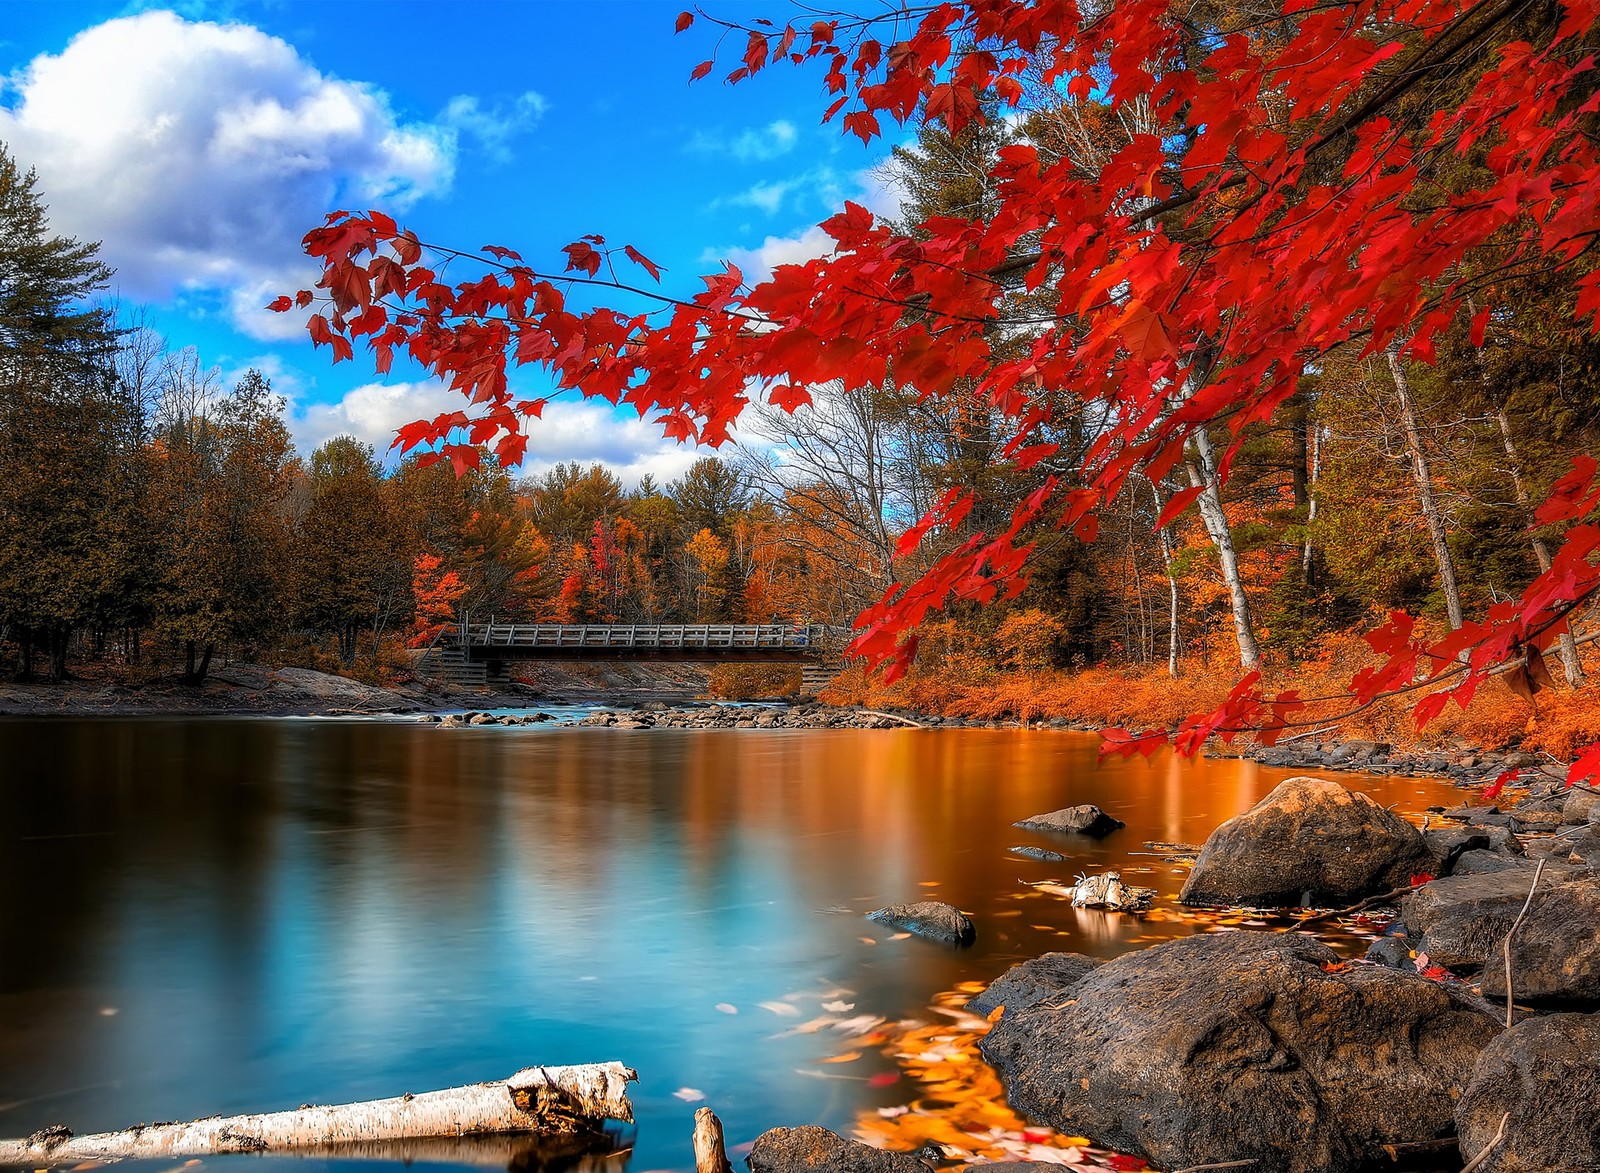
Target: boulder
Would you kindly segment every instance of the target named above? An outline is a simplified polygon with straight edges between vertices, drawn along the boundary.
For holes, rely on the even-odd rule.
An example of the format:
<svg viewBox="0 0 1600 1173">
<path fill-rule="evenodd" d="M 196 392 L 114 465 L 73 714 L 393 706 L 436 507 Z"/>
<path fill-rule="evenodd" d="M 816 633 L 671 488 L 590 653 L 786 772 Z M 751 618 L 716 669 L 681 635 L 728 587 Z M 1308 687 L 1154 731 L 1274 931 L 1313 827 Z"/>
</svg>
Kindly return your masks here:
<svg viewBox="0 0 1600 1173">
<path fill-rule="evenodd" d="M 1094 805 L 1084 804 L 1033 816 L 1012 824 L 1017 827 L 1038 831 L 1081 834 L 1099 838 L 1125 826 L 1123 822 L 1106 814 Z"/>
<path fill-rule="evenodd" d="M 1537 1006 L 1600 1008 L 1600 881 L 1584 877 L 1559 882 L 1536 893 L 1523 920 L 1511 936 L 1510 964 L 1515 1001 Z M 1489 949 L 1480 984 L 1486 997 L 1503 999 L 1506 993 L 1503 931 Z"/>
<path fill-rule="evenodd" d="M 1534 868 L 1523 866 L 1511 871 L 1453 876 L 1434 880 L 1417 889 L 1403 900 L 1401 916 L 1413 938 L 1413 948 L 1419 953 L 1426 953 L 1433 963 L 1454 970 L 1475 972 L 1482 969 L 1491 949 L 1506 935 L 1522 906 L 1532 884 Z M 1546 890 L 1560 881 L 1548 868 L 1539 885 Z"/>
<path fill-rule="evenodd" d="M 1306 906 L 1342 906 L 1408 884 L 1412 875 L 1429 872 L 1435 863 L 1418 829 L 1364 795 L 1334 782 L 1303 776 L 1287 779 L 1251 809 L 1221 825 L 1206 842 L 1181 893 L 1180 902 L 1191 905 Z"/>
<path fill-rule="evenodd" d="M 1456 862 L 1469 851 L 1485 851 L 1504 856 L 1523 856 L 1523 846 L 1514 833 L 1507 828 L 1475 827 L 1450 827 L 1422 831 L 1423 839 L 1434 861 L 1434 875 L 1454 875 Z"/>
<path fill-rule="evenodd" d="M 970 945 L 975 939 L 975 928 L 971 919 L 949 904 L 935 901 L 924 901 L 918 903 L 886 906 L 867 914 L 868 919 L 903 930 L 928 939 L 955 945 Z"/>
<path fill-rule="evenodd" d="M 1098 959 L 1072 952 L 1052 952 L 1016 965 L 994 981 L 982 992 L 967 1002 L 965 1008 L 969 1011 L 986 1017 L 999 1007 L 1004 1006 L 1006 1014 L 1011 1014 L 1051 998 L 1064 994 L 1102 962 Z"/>
<path fill-rule="evenodd" d="M 1600 794 L 1585 790 L 1574 788 L 1567 792 L 1562 808 L 1563 822 L 1568 825 L 1581 825 L 1595 821 L 1591 816 L 1594 812 L 1600 812 Z"/>
<path fill-rule="evenodd" d="M 1509 871 L 1526 871 L 1531 865 L 1526 860 L 1485 850 L 1471 850 L 1464 853 L 1457 861 L 1450 873 L 1451 876 L 1478 875 Z"/>
<path fill-rule="evenodd" d="M 1344 966 L 1332 949 L 1301 933 L 1236 932 L 1193 936 L 1118 957 L 1092 970 L 1063 995 L 1004 1015 L 980 1045 L 986 1058 L 1003 1072 L 1010 1105 L 1033 1118 L 1168 1169 L 1254 1159 L 1253 1173 L 1346 1173 L 1382 1156 L 1382 1144 L 1431 1140 L 1449 1131 L 1454 1108 L 1479 1052 L 1500 1029 L 1496 1021 L 1443 984 L 1379 965 Z"/>
<path fill-rule="evenodd" d="M 751 1173 L 929 1173 L 934 1166 L 930 1153 L 891 1152 L 844 1138 L 820 1126 L 809 1125 L 792 1128 L 772 1128 L 757 1137 L 746 1160 Z"/>
<path fill-rule="evenodd" d="M 1023 845 L 1021 846 L 1013 846 L 1008 849 L 1011 854 L 1043 862 L 1063 862 L 1067 857 L 1060 853 L 1036 846 Z"/>
<path fill-rule="evenodd" d="M 1600 1015 L 1556 1014 L 1527 1020 L 1502 1033 L 1485 1048 L 1454 1115 L 1462 1154 L 1472 1158 L 1489 1146 L 1505 1121 L 1504 1134 L 1479 1168 L 1480 1173 L 1591 1173 L 1600 1168 L 1600 1026 Z"/>
</svg>

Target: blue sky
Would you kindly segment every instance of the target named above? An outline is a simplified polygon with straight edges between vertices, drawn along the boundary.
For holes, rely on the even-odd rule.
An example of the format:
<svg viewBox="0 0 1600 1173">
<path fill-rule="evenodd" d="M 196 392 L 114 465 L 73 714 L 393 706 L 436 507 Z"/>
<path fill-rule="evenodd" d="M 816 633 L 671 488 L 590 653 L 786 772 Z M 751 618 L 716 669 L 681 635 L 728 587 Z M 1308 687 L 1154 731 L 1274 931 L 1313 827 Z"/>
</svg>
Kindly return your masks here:
<svg viewBox="0 0 1600 1173">
<path fill-rule="evenodd" d="M 883 212 L 893 203 L 871 172 L 885 152 L 818 123 L 825 100 L 820 69 L 773 68 L 734 88 L 714 79 L 736 64 L 742 45 L 728 40 L 713 78 L 689 85 L 690 70 L 714 51 L 717 30 L 703 22 L 674 37 L 679 1 L 607 0 L 591 3 L 182 3 L 175 6 L 14 1 L 0 5 L 0 139 L 23 166 L 36 166 L 56 231 L 101 241 L 123 303 L 142 305 L 173 347 L 192 346 L 229 379 L 256 365 L 289 400 L 291 426 L 302 450 L 343 431 L 386 449 L 393 427 L 446 406 L 449 396 L 400 364 L 382 381 L 362 359 L 335 367 L 290 323 L 261 309 L 271 296 L 309 283 L 298 239 L 332 207 L 382 207 L 429 239 L 467 248 L 496 243 L 517 249 L 532 263 L 555 268 L 561 246 L 590 231 L 635 246 L 666 269 L 665 285 L 686 290 L 722 256 L 751 271 L 822 251 L 816 224 L 851 199 Z M 536 473 L 559 459 L 603 460 L 627 474 L 672 477 L 698 455 L 660 438 L 658 429 L 599 404 L 555 404 L 534 433 L 525 470 Z M 791 9 L 736 0 L 720 13 L 782 20 Z"/>
</svg>

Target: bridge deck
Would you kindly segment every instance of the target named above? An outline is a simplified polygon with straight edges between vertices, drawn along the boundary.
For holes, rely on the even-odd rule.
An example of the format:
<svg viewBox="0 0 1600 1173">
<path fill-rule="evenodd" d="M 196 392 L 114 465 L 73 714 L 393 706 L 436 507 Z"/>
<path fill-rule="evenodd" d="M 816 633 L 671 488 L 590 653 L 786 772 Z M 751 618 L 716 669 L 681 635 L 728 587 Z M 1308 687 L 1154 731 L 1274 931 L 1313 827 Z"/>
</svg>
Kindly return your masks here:
<svg viewBox="0 0 1600 1173">
<path fill-rule="evenodd" d="M 825 658 L 823 643 L 843 645 L 838 631 L 822 625 L 748 624 L 671 625 L 667 624 L 597 624 L 577 625 L 469 622 L 458 627 L 454 638 L 471 660 L 484 661 L 511 659 L 704 659 L 752 661 L 789 661 Z"/>
</svg>

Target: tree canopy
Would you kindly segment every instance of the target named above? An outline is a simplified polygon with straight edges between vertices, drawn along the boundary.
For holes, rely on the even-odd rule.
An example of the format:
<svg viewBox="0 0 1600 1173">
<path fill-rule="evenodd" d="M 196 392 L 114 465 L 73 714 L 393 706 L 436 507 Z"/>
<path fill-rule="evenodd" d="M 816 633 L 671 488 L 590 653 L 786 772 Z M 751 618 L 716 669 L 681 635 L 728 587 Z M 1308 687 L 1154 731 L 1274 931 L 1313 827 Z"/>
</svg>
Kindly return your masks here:
<svg viewBox="0 0 1600 1173">
<path fill-rule="evenodd" d="M 1001 464 L 1050 472 L 997 523 L 951 544 L 862 615 L 856 651 L 899 672 L 916 653 L 916 627 L 953 603 L 1013 598 L 1025 586 L 1031 534 L 1045 524 L 1092 536 L 1100 514 L 1136 473 L 1157 485 L 1185 465 L 1190 483 L 1164 499 L 1157 527 L 1196 502 L 1223 557 L 1228 556 L 1212 510 L 1252 426 L 1272 420 L 1309 376 L 1343 361 L 1385 356 L 1399 384 L 1410 364 L 1431 364 L 1454 328 L 1473 350 L 1561 304 L 1572 328 L 1592 332 L 1600 302 L 1594 247 L 1600 227 L 1594 0 L 1329 0 L 1236 5 L 1189 0 L 1056 0 L 1023 6 L 1004 0 L 969 0 L 785 24 L 700 17 L 743 48 L 725 80 L 738 84 L 777 62 L 821 66 L 833 100 L 823 117 L 869 141 L 885 119 L 942 123 L 950 137 L 996 115 L 1023 128 L 984 164 L 984 199 L 904 225 L 883 224 L 854 203 L 822 224 L 835 250 L 751 284 L 730 264 L 679 297 L 655 290 L 661 272 L 638 249 L 590 235 L 567 246 L 560 273 L 491 245 L 476 273 L 446 285 L 439 266 L 474 255 L 420 240 L 382 212 L 336 212 L 305 243 L 325 269 L 318 288 L 278 299 L 274 309 L 325 302 L 310 319 L 311 339 L 345 361 L 361 339 L 385 372 L 398 348 L 464 394 L 463 408 L 401 429 L 400 444 L 470 468 L 481 443 L 515 463 L 544 401 L 517 395 L 507 370 L 529 363 L 547 369 L 556 387 L 631 406 L 679 438 L 720 445 L 753 399 L 792 411 L 828 381 L 853 394 L 894 384 L 934 403 L 970 391 L 993 408 Z M 1430 682 L 1419 718 L 1468 699 L 1497 666 L 1529 663 L 1565 631 L 1569 613 L 1599 590 L 1596 461 L 1582 455 L 1534 520 L 1565 529 L 1549 567 L 1520 593 L 1435 639 L 1398 612 L 1369 642 L 1386 659 L 1351 682 L 1355 703 Z M 1179 749 L 1250 726 L 1269 738 L 1302 713 L 1302 697 L 1266 694 L 1252 670 L 1225 705 L 1180 726 Z M 956 529 L 979 503 L 972 487 L 955 483 L 899 541 L 899 556 Z M 1118 736 L 1124 750 L 1152 748 L 1165 734 Z M 1560 295 L 1519 306 L 1519 291 L 1537 284 Z M 589 305 L 597 290 L 618 295 L 628 308 Z M 1249 616 L 1234 602 L 1242 656 Z"/>
</svg>

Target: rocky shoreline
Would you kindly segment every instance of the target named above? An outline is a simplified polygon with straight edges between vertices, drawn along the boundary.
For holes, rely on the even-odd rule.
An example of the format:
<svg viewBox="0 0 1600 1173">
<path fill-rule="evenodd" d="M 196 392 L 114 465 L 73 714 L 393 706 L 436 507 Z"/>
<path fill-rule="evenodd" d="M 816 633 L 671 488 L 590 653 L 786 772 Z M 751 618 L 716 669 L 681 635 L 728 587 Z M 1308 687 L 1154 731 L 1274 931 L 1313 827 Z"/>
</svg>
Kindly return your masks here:
<svg viewBox="0 0 1600 1173">
<path fill-rule="evenodd" d="M 1004 972 L 965 1006 L 992 1023 L 978 1050 L 1004 1080 L 1006 1099 L 1032 1121 L 1128 1157 L 1105 1168 L 1248 1168 L 1260 1173 L 1351 1173 L 1372 1168 L 1474 1168 L 1480 1173 L 1594 1173 L 1600 1162 L 1600 795 L 1542 786 L 1504 811 L 1484 806 L 1435 811 L 1421 830 L 1361 794 L 1326 779 L 1296 776 L 1213 833 L 1199 852 L 1180 897 L 1183 904 L 1302 914 L 1294 928 L 1352 913 L 1377 920 L 1382 933 L 1362 957 L 1345 957 L 1305 932 L 1240 929 L 1169 940 L 1107 960 L 1070 953 L 1048 953 Z M 757 1140 L 748 1160 L 753 1173 L 915 1173 L 948 1159 L 934 1148 L 894 1153 L 809 1127 L 773 1129 Z M 923 901 L 870 914 L 949 948 L 969 938 L 973 925 L 954 907 Z M 1098 826 L 1093 807 L 1033 817 L 1062 829 Z"/>
</svg>

